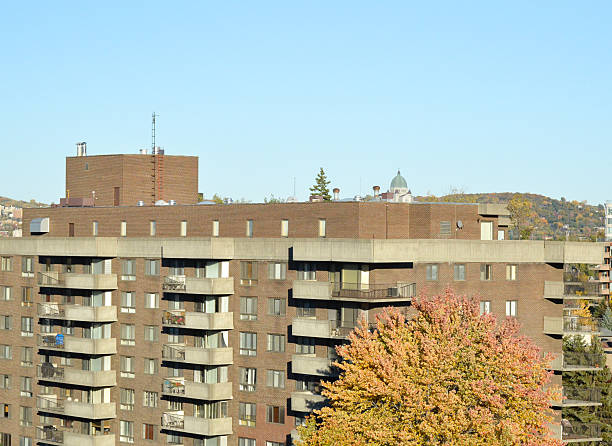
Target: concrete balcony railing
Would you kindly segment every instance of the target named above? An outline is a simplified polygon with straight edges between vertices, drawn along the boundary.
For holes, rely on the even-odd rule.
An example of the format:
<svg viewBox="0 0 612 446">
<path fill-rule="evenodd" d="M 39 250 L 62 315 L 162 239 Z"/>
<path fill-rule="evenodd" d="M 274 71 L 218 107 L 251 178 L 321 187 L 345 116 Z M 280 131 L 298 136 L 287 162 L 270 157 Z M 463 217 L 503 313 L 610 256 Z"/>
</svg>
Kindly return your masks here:
<svg viewBox="0 0 612 446">
<path fill-rule="evenodd" d="M 84 434 L 71 431 L 51 425 L 40 427 L 38 427 L 36 437 L 40 443 L 69 446 L 115 446 L 115 435 L 111 433 L 92 435 Z"/>
<path fill-rule="evenodd" d="M 334 320 L 325 320 L 302 318 L 294 318 L 292 321 L 292 336 L 298 336 L 333 339 L 345 339 L 353 331 L 355 327 L 346 327 L 338 326 L 338 322 Z"/>
<path fill-rule="evenodd" d="M 298 412 L 304 412 L 308 413 L 315 409 L 321 408 L 326 399 L 322 395 L 316 394 L 312 392 L 306 391 L 299 391 L 297 392 L 291 392 L 291 410 Z"/>
<path fill-rule="evenodd" d="M 228 417 L 208 419 L 191 416 L 185 416 L 181 410 L 174 412 L 163 412 L 161 423 L 162 429 L 183 432 L 191 434 L 206 436 L 211 436 L 232 435 L 232 418 Z"/>
<path fill-rule="evenodd" d="M 116 405 L 114 402 L 110 403 L 86 403 L 75 400 L 58 398 L 56 395 L 39 395 L 37 398 L 37 408 L 42 412 L 60 414 L 71 417 L 94 420 L 101 419 L 110 419 L 116 417 Z"/>
<path fill-rule="evenodd" d="M 110 387 L 116 385 L 116 372 L 113 370 L 99 371 L 93 371 L 81 370 L 73 368 L 60 366 L 56 366 L 50 363 L 44 363 L 37 366 L 37 378 L 44 381 L 57 382 L 74 385 L 92 387 Z"/>
<path fill-rule="evenodd" d="M 234 294 L 234 281 L 232 277 L 226 278 L 203 278 L 187 277 L 183 275 L 170 275 L 165 277 L 162 285 L 162 289 L 168 292 L 192 294 L 213 295 L 230 295 Z"/>
<path fill-rule="evenodd" d="M 192 312 L 187 312 L 184 310 L 171 310 L 163 313 L 162 320 L 162 325 L 166 327 L 172 327 L 190 329 L 213 330 L 226 330 L 233 329 L 233 312 L 214 313 Z"/>
<path fill-rule="evenodd" d="M 544 316 L 543 320 L 544 324 L 543 332 L 546 334 L 555 335 L 580 334 L 595 334 L 599 332 L 600 320 L 589 317 L 574 316 L 552 317 Z"/>
<path fill-rule="evenodd" d="M 332 300 L 347 301 L 388 302 L 409 301 L 416 295 L 416 283 L 406 284 L 397 283 L 383 284 L 368 284 L 334 283 L 304 280 L 295 280 L 293 283 L 293 298 L 300 299 Z"/>
<path fill-rule="evenodd" d="M 600 281 L 574 282 L 550 281 L 545 281 L 544 286 L 544 298 L 549 299 L 565 299 L 569 300 L 574 299 L 601 299 Z"/>
<path fill-rule="evenodd" d="M 53 302 L 45 302 L 43 303 L 38 303 L 38 316 L 44 318 L 62 320 L 82 321 L 89 322 L 113 322 L 117 321 L 117 306 L 97 306 L 99 307 L 76 305 L 66 305 Z"/>
<path fill-rule="evenodd" d="M 591 371 L 597 371 L 602 369 L 605 362 L 605 360 L 602 355 L 578 352 L 564 352 L 552 360 L 549 368 L 550 370 L 568 372 Z"/>
<path fill-rule="evenodd" d="M 43 287 L 92 290 L 113 290 L 117 289 L 117 274 L 94 274 L 64 273 L 54 272 L 38 272 L 38 286 Z"/>
<path fill-rule="evenodd" d="M 191 399 L 210 401 L 221 400 L 228 400 L 233 398 L 232 391 L 232 382 L 218 383 L 200 383 L 187 380 L 183 378 L 166 378 L 162 384 L 162 394 L 169 396 L 180 397 Z"/>
<path fill-rule="evenodd" d="M 166 361 L 206 365 L 226 365 L 233 364 L 233 348 L 229 347 L 219 348 L 211 348 L 189 347 L 182 344 L 164 344 L 162 350 L 162 359 Z"/>
<path fill-rule="evenodd" d="M 562 401 L 553 401 L 552 406 L 559 407 L 583 407 L 600 406 L 601 404 L 602 393 L 600 388 L 590 387 L 573 387 L 563 386 Z"/>
<path fill-rule="evenodd" d="M 41 349 L 50 350 L 61 350 L 67 352 L 94 355 L 102 355 L 117 354 L 116 338 L 101 339 L 79 338 L 74 336 L 70 336 L 59 334 L 44 334 L 38 335 L 37 344 Z"/>
<path fill-rule="evenodd" d="M 560 424 L 555 424 L 550 426 L 551 431 L 556 439 L 561 440 L 566 443 L 597 442 L 604 440 L 601 435 L 601 426 L 593 423 L 584 423 L 573 420 L 563 419 Z"/>
<path fill-rule="evenodd" d="M 317 357 L 306 355 L 292 355 L 292 363 L 291 367 L 292 373 L 298 374 L 320 376 L 332 376 L 335 374 L 332 368 L 332 360 L 325 358 Z"/>
</svg>

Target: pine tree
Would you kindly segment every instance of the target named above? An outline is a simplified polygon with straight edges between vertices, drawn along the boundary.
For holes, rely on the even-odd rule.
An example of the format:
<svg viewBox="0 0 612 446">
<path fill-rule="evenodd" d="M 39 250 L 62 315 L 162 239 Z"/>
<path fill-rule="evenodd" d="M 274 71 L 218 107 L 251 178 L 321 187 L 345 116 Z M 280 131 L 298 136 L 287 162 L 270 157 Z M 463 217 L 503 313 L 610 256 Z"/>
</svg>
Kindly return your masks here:
<svg viewBox="0 0 612 446">
<path fill-rule="evenodd" d="M 315 179 L 315 184 L 309 190 L 314 194 L 321 196 L 324 201 L 331 201 L 331 197 L 330 192 L 328 186 L 330 182 L 327 177 L 323 168 L 321 166 L 320 171 Z"/>
</svg>

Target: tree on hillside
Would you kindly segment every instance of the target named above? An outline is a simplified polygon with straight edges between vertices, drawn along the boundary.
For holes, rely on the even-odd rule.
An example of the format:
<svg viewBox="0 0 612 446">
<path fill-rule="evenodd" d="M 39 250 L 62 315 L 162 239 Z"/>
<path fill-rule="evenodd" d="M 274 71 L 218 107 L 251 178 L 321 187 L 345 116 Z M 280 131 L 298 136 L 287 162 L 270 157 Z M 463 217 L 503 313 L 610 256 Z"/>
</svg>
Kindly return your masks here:
<svg viewBox="0 0 612 446">
<path fill-rule="evenodd" d="M 513 319 L 506 319 L 499 325 L 492 314 L 481 316 L 477 302 L 447 289 L 443 294 L 431 297 L 421 296 L 413 303 L 418 314 L 408 321 L 398 310 L 387 309 L 378 317 L 374 329 L 370 330 L 364 322 L 349 337 L 350 343 L 336 349 L 342 361 L 335 363 L 341 371 L 339 379 L 333 383 L 323 382 L 323 394 L 329 401 L 327 406 L 315 411 L 301 428 L 299 446 L 389 446 L 454 445 L 458 446 L 561 445 L 560 441 L 552 439 L 546 425 L 550 418 L 549 401 L 559 396 L 555 389 L 545 388 L 551 375 L 546 368 L 550 358 L 542 358 L 540 351 L 528 338 L 519 335 L 519 324 Z"/>
<path fill-rule="evenodd" d="M 323 168 L 321 167 L 319 172 L 315 180 L 315 184 L 309 189 L 313 194 L 320 195 L 324 201 L 330 201 L 331 197 L 330 192 L 328 186 L 330 182 L 327 177 Z"/>
<path fill-rule="evenodd" d="M 528 239 L 533 231 L 533 219 L 535 215 L 534 211 L 533 211 L 531 202 L 519 194 L 515 194 L 508 204 L 508 208 L 513 229 L 517 231 L 521 240 Z"/>
</svg>

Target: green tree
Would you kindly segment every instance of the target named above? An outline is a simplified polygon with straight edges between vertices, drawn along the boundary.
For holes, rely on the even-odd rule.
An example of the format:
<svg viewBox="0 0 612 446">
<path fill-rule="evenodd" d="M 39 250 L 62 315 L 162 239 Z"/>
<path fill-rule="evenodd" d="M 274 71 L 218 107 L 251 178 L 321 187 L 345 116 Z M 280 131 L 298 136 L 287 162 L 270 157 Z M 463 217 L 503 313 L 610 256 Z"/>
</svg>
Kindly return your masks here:
<svg viewBox="0 0 612 446">
<path fill-rule="evenodd" d="M 510 219 L 513 227 L 517 232 L 521 240 L 529 239 L 534 229 L 533 223 L 534 213 L 531 202 L 519 194 L 515 194 L 508 204 L 508 209 L 510 213 Z"/>
<path fill-rule="evenodd" d="M 331 201 L 331 197 L 330 192 L 328 186 L 330 183 L 323 168 L 321 167 L 319 172 L 315 180 L 315 184 L 309 189 L 313 194 L 320 195 L 324 201 Z"/>
<path fill-rule="evenodd" d="M 330 401 L 329 406 L 314 411 L 300 431 L 299 446 L 439 446 L 443 445 L 466 446 L 541 446 L 561 445 L 560 441 L 553 439 L 546 425 L 551 419 L 549 400 L 559 397 L 557 390 L 546 386 L 550 377 L 547 367 L 550 357 L 542 358 L 540 351 L 531 340 L 519 334 L 519 324 L 511 317 L 499 323 L 492 314 L 481 316 L 477 302 L 447 289 L 442 295 L 430 297 L 422 295 L 412 303 L 418 314 L 408 321 L 397 309 L 385 309 L 371 330 L 364 321 L 349 337 L 350 343 L 336 349 L 342 360 L 335 365 L 341 370 L 340 378 L 333 383 L 323 382 L 323 395 Z"/>
</svg>

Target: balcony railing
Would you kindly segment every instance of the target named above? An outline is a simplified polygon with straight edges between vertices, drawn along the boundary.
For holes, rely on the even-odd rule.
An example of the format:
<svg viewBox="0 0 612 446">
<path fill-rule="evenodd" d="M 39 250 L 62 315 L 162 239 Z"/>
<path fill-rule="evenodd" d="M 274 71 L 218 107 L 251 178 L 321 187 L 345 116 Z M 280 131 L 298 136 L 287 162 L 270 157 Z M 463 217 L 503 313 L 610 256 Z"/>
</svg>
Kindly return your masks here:
<svg viewBox="0 0 612 446">
<path fill-rule="evenodd" d="M 165 378 L 162 384 L 162 393 L 168 393 L 173 395 L 184 396 L 185 394 L 185 379 L 177 379 Z"/>
<path fill-rule="evenodd" d="M 37 428 L 37 439 L 43 441 L 49 442 L 60 443 L 60 444 L 64 442 L 64 430 L 58 430 L 55 426 L 49 425 L 50 426 L 45 426 L 41 428 Z"/>
<path fill-rule="evenodd" d="M 162 359 L 180 361 L 185 361 L 185 346 L 179 344 L 175 345 L 167 344 L 162 345 Z"/>
<path fill-rule="evenodd" d="M 38 277 L 37 284 L 41 287 L 53 287 L 62 288 L 111 290 L 117 288 L 117 278 L 116 274 L 65 273 L 61 273 L 53 271 L 47 272 L 39 272 L 37 276 Z"/>
<path fill-rule="evenodd" d="M 44 363 L 37 366 L 37 377 L 44 380 L 45 379 L 57 381 L 63 381 L 65 376 L 65 371 L 64 367 L 58 367 L 50 363 Z"/>
<path fill-rule="evenodd" d="M 595 280 L 583 282 L 573 281 L 565 281 L 564 286 L 564 295 L 588 296 L 600 294 L 600 282 Z"/>
<path fill-rule="evenodd" d="M 162 324 L 169 325 L 184 326 L 186 322 L 185 319 L 185 314 L 186 314 L 185 310 L 168 310 L 170 311 L 165 311 L 162 317 Z"/>
<path fill-rule="evenodd" d="M 599 424 L 591 423 L 583 423 L 578 421 L 563 419 L 561 424 L 562 430 L 562 440 L 594 439 L 601 438 L 601 427 Z"/>
<path fill-rule="evenodd" d="M 47 334 L 45 335 L 38 335 L 38 346 L 41 347 L 54 348 L 63 349 L 65 344 L 65 336 L 61 334 Z"/>
<path fill-rule="evenodd" d="M 579 352 L 564 352 L 561 357 L 563 369 L 570 369 L 575 368 L 579 369 L 584 368 L 598 368 L 603 367 L 605 361 L 600 354 L 596 354 Z"/>
<path fill-rule="evenodd" d="M 63 411 L 65 406 L 64 405 L 64 399 L 59 398 L 55 395 L 39 395 L 37 398 L 37 408 L 42 410 L 59 411 Z"/>
<path fill-rule="evenodd" d="M 38 304 L 38 316 L 44 318 L 94 322 L 113 322 L 117 320 L 117 311 L 115 306 L 94 306 L 69 304 L 71 305 L 60 304 L 56 302 L 44 302 Z"/>
<path fill-rule="evenodd" d="M 602 393 L 600 388 L 592 387 L 571 387 L 563 386 L 563 403 L 579 402 L 600 403 L 601 401 Z"/>
<path fill-rule="evenodd" d="M 182 275 L 171 275 L 165 277 L 161 288 L 165 291 L 186 291 L 186 276 Z"/>
<path fill-rule="evenodd" d="M 416 296 L 416 283 L 398 285 L 397 283 L 383 284 L 372 284 L 368 285 L 347 283 L 331 283 L 331 296 L 339 298 L 364 299 L 366 300 L 377 299 L 386 299 L 411 298 Z"/>
<path fill-rule="evenodd" d="M 184 429 L 185 417 L 183 413 L 179 412 L 163 412 L 161 420 L 161 426 L 165 428 L 176 429 Z"/>
<path fill-rule="evenodd" d="M 598 332 L 600 325 L 600 319 L 590 317 L 578 316 L 563 316 L 563 332 Z"/>
</svg>

